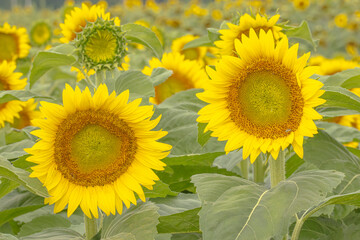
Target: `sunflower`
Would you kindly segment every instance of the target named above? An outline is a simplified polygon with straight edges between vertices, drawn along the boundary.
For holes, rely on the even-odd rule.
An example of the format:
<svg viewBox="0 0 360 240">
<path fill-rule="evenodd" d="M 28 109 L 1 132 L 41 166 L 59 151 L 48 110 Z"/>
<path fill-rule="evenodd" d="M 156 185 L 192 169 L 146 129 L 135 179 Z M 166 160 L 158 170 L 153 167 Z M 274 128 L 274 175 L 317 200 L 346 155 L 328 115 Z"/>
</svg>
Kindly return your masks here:
<svg viewBox="0 0 360 240">
<path fill-rule="evenodd" d="M 339 15 L 335 16 L 334 21 L 335 25 L 340 28 L 345 28 L 347 25 L 348 19 L 346 14 L 342 13 L 343 14 L 337 14 Z"/>
<path fill-rule="evenodd" d="M 23 89 L 26 85 L 27 79 L 20 79 L 23 73 L 18 73 L 14 72 L 16 68 L 16 66 L 14 62 L 3 61 L 0 65 L 0 90 L 19 90 Z M 14 117 L 19 118 L 19 112 L 22 110 L 24 103 L 20 101 L 15 100 L 4 103 L 0 104 L 0 126 L 3 127 L 6 122 L 13 123 Z"/>
<path fill-rule="evenodd" d="M 310 0 L 294 0 L 293 3 L 295 8 L 301 11 L 305 10 L 309 7 L 310 3 Z"/>
<path fill-rule="evenodd" d="M 185 59 L 194 60 L 196 60 L 200 62 L 203 62 L 203 58 L 205 57 L 207 51 L 207 47 L 199 47 L 193 48 L 183 49 L 186 44 L 200 37 L 192 35 L 186 35 L 179 38 L 173 40 L 171 47 L 172 52 L 177 52 L 185 56 Z"/>
<path fill-rule="evenodd" d="M 18 58 L 22 58 L 26 57 L 29 53 L 30 46 L 29 43 L 29 38 L 26 32 L 26 28 L 18 28 L 18 30 L 16 26 L 10 26 L 6 21 L 0 29 L 0 62 L 5 60 L 6 61 L 13 61 Z"/>
<path fill-rule="evenodd" d="M 97 5 L 93 5 L 90 9 L 86 4 L 82 4 L 82 8 L 75 7 L 71 12 L 71 13 L 66 15 L 64 23 L 60 23 L 60 27 L 64 36 L 59 40 L 63 43 L 67 43 L 75 39 L 77 34 L 82 31 L 85 26 L 90 22 L 95 22 L 99 18 L 106 20 L 110 20 L 110 13 L 105 13 L 105 9 Z M 115 17 L 115 23 L 119 25 L 119 19 Z"/>
<path fill-rule="evenodd" d="M 282 28 L 275 25 L 281 15 L 276 15 L 267 20 L 267 18 L 263 17 L 258 14 L 256 15 L 256 19 L 247 14 L 245 14 L 239 18 L 239 25 L 235 25 L 230 23 L 227 24 L 230 29 L 225 29 L 218 31 L 223 35 L 219 38 L 223 39 L 215 42 L 215 45 L 220 48 L 221 55 L 234 55 L 235 51 L 234 41 L 237 39 L 241 40 L 242 35 L 249 36 L 250 29 L 254 29 L 257 34 L 259 33 L 261 29 L 266 32 L 271 31 L 275 40 L 281 39 L 280 38 L 285 35 L 281 32 Z"/>
<path fill-rule="evenodd" d="M 139 106 L 141 98 L 128 103 L 129 91 L 122 92 L 118 97 L 114 91 L 109 95 L 106 85 L 101 84 L 92 97 L 88 87 L 82 92 L 78 87 L 74 90 L 67 84 L 63 92 L 63 106 L 46 102 L 41 102 L 40 110 L 45 118 L 33 120 L 33 124 L 41 129 L 31 132 L 41 139 L 31 148 L 26 150 L 31 156 L 26 160 L 36 163 L 30 176 L 38 178 L 48 190 L 50 197 L 45 199 L 45 204 L 55 204 L 54 211 L 56 213 L 64 209 L 68 203 L 67 213 L 69 217 L 79 205 L 86 216 L 98 218 L 98 207 L 108 215 L 122 212 L 123 202 L 128 208 L 131 203 L 136 204 L 135 191 L 141 200 L 146 201 L 141 185 L 151 190 L 158 177 L 152 169 L 163 170 L 165 165 L 160 160 L 168 155 L 172 146 L 156 141 L 168 133 L 164 131 L 151 131 L 161 119 L 150 120 L 153 114 L 153 106 Z"/>
<path fill-rule="evenodd" d="M 120 21 L 115 21 L 114 19 L 106 20 L 99 18 L 92 23 L 88 23 L 77 35 L 75 41 L 75 45 L 78 49 L 78 54 L 81 62 L 88 70 L 93 69 L 97 70 L 106 68 L 108 69 L 112 69 L 120 65 L 126 53 L 126 41 L 124 37 L 124 32 L 122 32 L 120 25 Z"/>
<path fill-rule="evenodd" d="M 339 72 L 349 69 L 354 69 L 352 68 L 360 67 L 360 64 L 354 61 L 345 60 L 344 58 L 340 58 L 328 59 L 321 56 L 317 56 L 310 59 L 310 65 L 315 66 L 319 66 L 319 67 L 316 73 L 320 75 L 332 75 Z"/>
<path fill-rule="evenodd" d="M 284 149 L 291 144 L 298 155 L 303 158 L 303 136 L 311 137 L 318 132 L 313 120 L 323 118 L 312 108 L 326 102 L 318 97 L 325 91 L 319 89 L 324 85 L 320 82 L 309 78 L 314 73 L 315 67 L 305 67 L 310 54 L 308 53 L 297 59 L 298 44 L 288 49 L 288 40 L 285 35 L 275 46 L 274 36 L 271 31 L 260 30 L 259 37 L 255 30 L 251 29 L 248 37 L 244 35 L 241 42 L 237 39 L 235 43 L 236 51 L 239 57 L 229 56 L 224 56 L 216 66 L 216 71 L 208 67 L 207 71 L 212 80 L 205 87 L 205 91 L 196 95 L 202 100 L 210 104 L 200 110 L 197 122 L 208 123 L 205 131 L 209 130 L 213 131 L 211 136 L 217 137 L 221 141 L 227 140 L 225 151 L 228 152 L 243 147 L 243 158 L 246 159 L 249 155 L 252 163 L 261 152 L 269 152 L 276 160 L 280 149 Z"/>
<path fill-rule="evenodd" d="M 32 43 L 38 46 L 41 46 L 47 43 L 51 40 L 52 35 L 52 31 L 50 25 L 45 22 L 37 22 L 32 28 L 30 32 L 30 37 L 32 41 Z"/>
<path fill-rule="evenodd" d="M 356 129 L 360 130 L 360 114 L 356 114 L 358 115 L 347 115 L 329 119 L 328 121 L 337 123 L 344 126 L 356 128 Z M 355 148 L 360 144 L 357 142 L 350 142 L 343 145 Z M 350 90 L 350 91 L 360 97 L 360 88 L 354 88 Z"/>
<path fill-rule="evenodd" d="M 10 125 L 13 127 L 19 129 L 21 129 L 27 126 L 32 126 L 31 121 L 41 116 L 40 112 L 37 109 L 36 111 L 37 103 L 34 102 L 34 99 L 30 99 L 27 101 L 22 103 L 22 110 L 19 112 L 18 113 L 19 117 L 15 117 L 14 120 L 14 122 Z"/>
<path fill-rule="evenodd" d="M 166 81 L 162 83 L 155 87 L 155 98 L 150 100 L 154 103 L 158 104 L 162 102 L 167 98 L 178 92 L 189 89 L 194 88 L 203 88 L 204 83 L 208 78 L 205 72 L 202 67 L 198 62 L 190 60 L 186 60 L 182 54 L 176 53 L 169 53 L 163 55 L 161 61 L 156 58 L 151 59 L 149 63 L 150 67 L 146 66 L 143 70 L 143 73 L 150 76 L 154 68 L 161 67 L 172 71 L 173 73 Z"/>
</svg>

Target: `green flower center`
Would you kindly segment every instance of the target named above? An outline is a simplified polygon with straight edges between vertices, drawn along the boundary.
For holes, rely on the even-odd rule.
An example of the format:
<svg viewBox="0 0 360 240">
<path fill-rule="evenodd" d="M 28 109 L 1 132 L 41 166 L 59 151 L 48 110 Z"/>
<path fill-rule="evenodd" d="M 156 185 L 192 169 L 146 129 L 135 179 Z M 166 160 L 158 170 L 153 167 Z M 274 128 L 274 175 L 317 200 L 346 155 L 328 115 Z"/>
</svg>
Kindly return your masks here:
<svg viewBox="0 0 360 240">
<path fill-rule="evenodd" d="M 17 44 L 18 40 L 16 36 L 17 35 L 11 34 L 0 33 L 0 60 L 5 60 L 9 61 L 13 60 L 14 56 L 17 56 L 18 50 Z"/>
<path fill-rule="evenodd" d="M 238 78 L 233 85 L 229 86 L 228 107 L 230 111 L 230 117 L 240 129 L 259 138 L 267 138 L 274 139 L 287 136 L 293 131 L 297 130 L 303 114 L 304 101 L 302 96 L 300 87 L 298 85 L 295 73 L 281 64 L 269 59 L 260 59 L 247 65 L 246 69 L 241 69 Z"/>
<path fill-rule="evenodd" d="M 45 44 L 50 38 L 51 36 L 51 34 L 49 26 L 46 25 L 48 24 L 42 23 L 38 23 L 33 29 L 31 35 L 34 42 L 39 45 Z"/>
<path fill-rule="evenodd" d="M 98 29 L 90 36 L 88 41 L 86 44 L 85 49 L 85 53 L 89 58 L 95 62 L 99 63 L 110 60 L 114 59 L 117 53 L 116 52 L 118 46 L 116 37 L 111 31 L 105 30 L 100 30 Z"/>
<path fill-rule="evenodd" d="M 111 133 L 107 130 L 101 126 L 97 125 L 93 125 L 89 124 L 82 129 L 73 137 L 71 145 L 72 151 L 71 151 L 73 159 L 76 161 L 80 171 L 85 173 L 89 173 L 97 169 L 101 170 L 105 168 L 109 165 L 114 163 L 121 154 L 121 138 Z"/>
<path fill-rule="evenodd" d="M 290 90 L 283 79 L 269 71 L 264 71 L 262 72 L 257 72 L 249 74 L 239 90 L 239 100 L 240 104 L 243 104 L 243 113 L 248 119 L 256 124 L 261 125 L 275 124 L 281 122 L 286 122 L 291 112 L 291 99 Z"/>
<path fill-rule="evenodd" d="M 117 117 L 118 116 L 104 110 L 87 110 L 85 111 L 78 111 L 70 115 L 59 125 L 55 139 L 54 150 L 54 155 L 58 170 L 62 173 L 65 178 L 78 185 L 87 186 L 102 186 L 113 182 L 121 176 L 125 172 L 134 160 L 137 147 L 136 140 L 133 130 L 122 120 Z"/>
<path fill-rule="evenodd" d="M 194 88 L 193 84 L 186 80 L 186 77 L 173 74 L 171 77 L 164 82 L 159 85 L 155 87 L 155 97 L 158 103 L 162 102 L 166 99 L 178 92 L 189 89 Z"/>
<path fill-rule="evenodd" d="M 199 53 L 197 49 L 193 48 L 188 48 L 190 49 L 186 49 L 182 51 L 182 53 L 185 57 L 185 59 L 193 60 L 197 60 L 199 56 Z"/>
</svg>

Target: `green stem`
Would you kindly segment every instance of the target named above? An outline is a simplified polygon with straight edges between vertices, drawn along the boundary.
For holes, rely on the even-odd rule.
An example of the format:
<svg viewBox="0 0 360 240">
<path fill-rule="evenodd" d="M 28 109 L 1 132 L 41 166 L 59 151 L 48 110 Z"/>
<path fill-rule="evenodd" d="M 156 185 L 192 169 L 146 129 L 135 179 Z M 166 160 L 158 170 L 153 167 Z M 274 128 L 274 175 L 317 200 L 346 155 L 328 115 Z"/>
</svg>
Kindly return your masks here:
<svg viewBox="0 0 360 240">
<path fill-rule="evenodd" d="M 265 174 L 265 168 L 262 155 L 259 155 L 259 156 L 255 161 L 253 165 L 254 167 L 254 181 L 257 183 L 262 183 L 264 182 Z"/>
<path fill-rule="evenodd" d="M 97 219 L 95 218 L 89 219 L 85 214 L 84 216 L 85 228 L 86 236 L 86 240 L 89 240 L 93 238 L 97 233 Z"/>
<path fill-rule="evenodd" d="M 270 167 L 270 172 L 271 188 L 275 187 L 280 181 L 285 180 L 285 152 L 280 150 L 278 157 L 275 161 L 271 155 L 269 161 Z"/>
<path fill-rule="evenodd" d="M 244 159 L 240 161 L 240 165 L 241 175 L 244 179 L 248 179 L 248 167 L 249 169 L 248 159 Z"/>
<path fill-rule="evenodd" d="M 97 71 L 96 72 L 96 78 L 95 76 L 96 81 L 96 85 L 97 87 L 104 82 L 104 76 L 105 72 L 103 70 L 99 70 Z"/>
<path fill-rule="evenodd" d="M 86 81 L 90 86 L 88 87 L 92 86 L 90 87 L 96 88 L 96 87 L 93 82 L 92 82 L 87 74 L 88 73 L 84 73 L 86 72 L 80 67 L 81 68 L 78 68 L 84 76 Z"/>
</svg>

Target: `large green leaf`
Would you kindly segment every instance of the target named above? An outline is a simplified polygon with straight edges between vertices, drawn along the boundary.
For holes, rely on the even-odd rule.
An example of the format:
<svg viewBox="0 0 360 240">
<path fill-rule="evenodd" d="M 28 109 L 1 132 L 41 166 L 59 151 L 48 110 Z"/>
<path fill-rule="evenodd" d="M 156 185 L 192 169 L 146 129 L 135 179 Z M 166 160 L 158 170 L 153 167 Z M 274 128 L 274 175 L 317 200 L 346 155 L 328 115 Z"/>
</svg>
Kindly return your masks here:
<svg viewBox="0 0 360 240">
<path fill-rule="evenodd" d="M 144 189 L 145 196 L 148 198 L 156 198 L 160 197 L 162 198 L 168 196 L 166 195 L 175 196 L 177 195 L 177 193 L 172 191 L 169 187 L 169 185 L 159 180 L 153 185 L 153 189 L 152 190 Z"/>
<path fill-rule="evenodd" d="M 163 159 L 163 163 L 164 161 L 168 166 L 183 165 L 204 166 L 212 166 L 214 159 L 215 159 L 220 156 L 224 155 L 224 152 L 213 152 L 213 153 L 193 154 L 184 155 L 176 156 L 170 156 L 166 158 Z"/>
<path fill-rule="evenodd" d="M 153 69 L 151 74 L 150 79 L 154 87 L 162 83 L 168 79 L 173 73 L 173 71 L 172 70 L 168 70 L 164 68 L 158 67 L 160 68 L 157 68 Z"/>
<path fill-rule="evenodd" d="M 104 220 L 104 224 L 102 232 L 102 238 L 108 239 L 109 238 L 119 234 L 130 234 L 134 235 L 136 240 L 153 240 L 157 232 L 156 227 L 159 221 L 158 220 L 159 215 L 157 212 L 158 207 L 156 207 L 153 203 L 149 202 L 147 203 L 140 203 L 136 206 L 133 206 L 126 210 L 120 215 L 106 217 Z"/>
<path fill-rule="evenodd" d="M 227 154 L 222 155 L 216 158 L 214 162 L 213 161 L 213 165 L 219 168 L 224 168 L 228 171 L 230 171 L 238 174 L 241 175 L 240 170 L 240 169 L 237 165 L 243 160 L 242 151 L 242 149 L 238 150 L 236 150 L 231 152 Z"/>
<path fill-rule="evenodd" d="M 38 179 L 32 178 L 29 177 L 29 172 L 26 171 L 22 169 L 14 167 L 9 161 L 4 158 L 0 156 L 0 176 L 6 178 L 26 187 L 28 190 L 38 195 L 43 197 L 47 197 L 48 196 L 47 191 Z"/>
<path fill-rule="evenodd" d="M 213 239 L 234 240 L 244 239 L 248 240 L 255 239 L 268 239 L 272 237 L 278 238 L 286 234 L 288 228 L 295 214 L 312 206 L 324 199 L 329 192 L 339 184 L 343 177 L 343 174 L 335 171 L 318 171 L 308 171 L 293 175 L 291 178 L 281 182 L 274 188 L 267 190 L 264 187 L 242 180 L 241 184 L 236 184 L 233 178 L 229 181 L 224 181 L 224 175 L 218 179 L 215 175 L 210 178 L 208 173 L 204 177 L 197 175 L 192 178 L 203 205 L 200 215 L 200 228 L 203 233 L 203 238 L 209 240 Z"/>
<path fill-rule="evenodd" d="M 17 240 L 19 239 L 14 236 L 10 234 L 8 234 L 0 233 L 0 240 Z"/>
<path fill-rule="evenodd" d="M 205 36 L 200 37 L 193 40 L 189 42 L 184 45 L 183 50 L 194 48 L 207 46 L 208 47 L 214 46 L 214 45 L 210 39 L 209 40 L 209 36 L 205 35 Z"/>
<path fill-rule="evenodd" d="M 70 221 L 58 215 L 46 215 L 44 216 L 40 216 L 35 218 L 31 221 L 22 225 L 19 233 L 17 235 L 21 237 L 30 235 L 39 232 L 43 231 L 44 229 L 60 227 L 68 228 L 71 224 Z"/>
<path fill-rule="evenodd" d="M 357 111 L 359 114 L 360 112 L 360 97 L 346 89 L 341 87 L 333 86 L 326 86 L 322 88 L 326 91 L 325 92 L 321 97 L 327 101 L 321 106 L 323 107 L 337 107 L 344 108 Z"/>
<path fill-rule="evenodd" d="M 299 237 L 300 240 L 347 240 L 343 238 L 342 237 L 344 230 L 343 228 L 346 227 L 341 222 L 330 218 L 320 217 L 316 218 L 309 218 L 304 224 Z"/>
<path fill-rule="evenodd" d="M 140 72 L 141 71 L 129 70 L 131 71 L 126 71 L 121 73 L 115 81 L 115 90 L 117 94 L 119 94 L 128 89 L 131 94 L 130 100 L 141 97 L 150 97 L 155 95 L 155 92 L 152 84 L 149 78 L 149 76 L 147 76 Z"/>
<path fill-rule="evenodd" d="M 151 201 L 155 203 L 159 208 L 158 213 L 162 216 L 167 216 L 179 213 L 197 208 L 198 208 L 202 205 L 201 204 L 196 194 L 190 194 L 180 193 L 179 195 L 175 197 L 171 197 L 152 199 Z"/>
<path fill-rule="evenodd" d="M 322 77 L 325 86 L 340 86 L 347 89 L 354 88 L 359 88 L 360 86 L 360 68 L 353 68 L 355 69 L 350 69 L 339 72 L 333 75 Z"/>
<path fill-rule="evenodd" d="M 166 216 L 163 216 L 159 217 L 159 222 L 161 222 L 157 225 L 157 229 L 159 233 L 187 233 L 200 232 L 199 227 L 199 220 L 198 213 L 200 209 L 201 208 L 194 208 L 196 209 L 189 210 L 182 212 Z"/>
<path fill-rule="evenodd" d="M 30 72 L 29 81 L 30 79 L 30 87 L 32 87 L 35 82 L 47 72 L 52 69 L 61 66 L 69 66 L 75 63 L 76 59 L 72 56 L 71 56 L 64 54 L 52 52 L 39 52 L 34 58 Z"/>
<path fill-rule="evenodd" d="M 316 45 L 312 37 L 312 35 L 308 24 L 307 21 L 302 21 L 300 25 L 296 27 L 289 27 L 284 31 L 288 38 L 298 38 L 303 39 L 309 42 L 313 47 L 316 51 Z"/>
<path fill-rule="evenodd" d="M 32 98 L 50 99 L 53 97 L 42 96 L 33 92 L 25 90 L 7 90 L 5 91 L 1 91 L 0 94 L 0 104 L 15 100 L 26 101 Z"/>
<path fill-rule="evenodd" d="M 8 179 L 4 178 L 0 178 L 0 198 L 1 198 L 19 186 L 20 184 L 17 183 Z"/>
<path fill-rule="evenodd" d="M 122 29 L 125 33 L 125 38 L 130 41 L 133 42 L 141 44 L 151 49 L 154 53 L 157 58 L 162 58 L 163 48 L 161 44 L 161 43 L 153 31 L 150 30 L 150 29 L 140 25 L 131 23 L 127 23 L 129 24 L 122 25 Z"/>
<path fill-rule="evenodd" d="M 324 117 L 335 117 L 347 115 L 353 115 L 358 114 L 358 111 L 343 108 L 335 107 L 322 107 L 317 109 L 318 113 L 322 115 Z"/>
<path fill-rule="evenodd" d="M 26 236 L 20 238 L 20 240 L 69 240 L 84 240 L 84 237 L 78 233 L 73 230 L 65 228 L 48 228 L 50 229 L 46 229 L 41 232 Z"/>
<path fill-rule="evenodd" d="M 358 129 L 351 127 L 343 126 L 335 123 L 327 122 L 319 122 L 318 121 L 317 126 L 319 129 L 323 129 L 330 135 L 338 141 L 342 143 L 353 142 L 351 141 L 357 140 L 355 141 L 360 141 L 360 132 Z"/>
<path fill-rule="evenodd" d="M 18 158 L 26 154 L 28 154 L 23 150 L 26 148 L 30 148 L 33 146 L 34 142 L 30 140 L 23 140 L 12 144 L 10 144 L 0 147 L 0 156 L 1 156 L 7 159 L 13 159 Z"/>
<path fill-rule="evenodd" d="M 332 137 L 325 132 L 320 130 L 319 133 L 312 138 L 309 138 L 304 145 L 304 161 L 313 164 L 318 168 L 324 170 L 334 170 L 339 171 L 345 173 L 344 179 L 338 187 L 334 193 L 342 194 L 357 191 L 360 187 L 360 159 L 353 154 L 348 151 L 343 145 L 338 142 Z"/>
<path fill-rule="evenodd" d="M 18 216 L 20 216 L 24 214 L 38 209 L 44 206 L 43 204 L 39 205 L 35 205 L 19 207 L 9 209 L 1 211 L 0 212 L 0 226 Z"/>
</svg>

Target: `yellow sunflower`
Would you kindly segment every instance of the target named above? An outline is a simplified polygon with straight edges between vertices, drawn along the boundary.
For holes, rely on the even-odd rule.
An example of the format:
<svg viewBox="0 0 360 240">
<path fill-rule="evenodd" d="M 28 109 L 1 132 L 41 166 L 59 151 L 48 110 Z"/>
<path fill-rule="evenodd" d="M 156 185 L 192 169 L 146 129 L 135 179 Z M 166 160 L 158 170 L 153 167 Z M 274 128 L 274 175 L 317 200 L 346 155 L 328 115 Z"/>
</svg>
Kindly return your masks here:
<svg viewBox="0 0 360 240">
<path fill-rule="evenodd" d="M 75 7 L 70 14 L 67 14 L 64 23 L 60 23 L 60 27 L 64 36 L 59 40 L 63 43 L 67 43 L 75 39 L 77 33 L 81 32 L 83 28 L 87 25 L 88 22 L 95 22 L 99 18 L 106 20 L 110 20 L 110 13 L 105 13 L 105 9 L 97 5 L 93 5 L 90 9 L 86 4 L 82 4 L 82 8 Z M 120 20 L 117 18 L 115 18 L 115 23 L 118 27 L 120 24 Z"/>
<path fill-rule="evenodd" d="M 309 7 L 310 3 L 310 0 L 294 0 L 293 3 L 295 8 L 301 11 L 305 10 Z"/>
<path fill-rule="evenodd" d="M 10 125 L 13 127 L 19 129 L 21 129 L 27 126 L 32 126 L 31 121 L 37 118 L 40 118 L 41 114 L 37 109 L 36 111 L 37 103 L 34 102 L 34 99 L 30 99 L 27 101 L 22 103 L 22 110 L 18 113 L 19 117 L 15 117 L 14 120 L 14 122 Z"/>
<path fill-rule="evenodd" d="M 333 122 L 334 122 L 344 126 L 356 128 L 356 129 L 360 130 L 360 114 L 356 114 L 358 115 L 347 115 L 334 118 L 333 118 L 328 121 Z M 360 144 L 357 142 L 351 142 L 343 145 L 347 146 L 355 148 Z M 358 96 L 360 97 L 360 88 L 355 88 L 350 90 L 352 92 Z"/>
<path fill-rule="evenodd" d="M 328 59 L 321 56 L 317 56 L 310 59 L 310 65 L 315 66 L 319 66 L 316 73 L 320 75 L 332 75 L 339 72 L 349 69 L 354 69 L 352 68 L 360 67 L 360 64 L 354 61 L 345 60 L 344 58 L 340 58 Z"/>
<path fill-rule="evenodd" d="M 183 50 L 184 46 L 189 42 L 199 38 L 198 36 L 190 35 L 186 35 L 179 38 L 173 40 L 171 47 L 172 52 L 177 52 L 185 56 L 185 59 L 194 60 L 198 61 L 202 63 L 207 51 L 207 47 L 202 47 L 190 48 Z"/>
<path fill-rule="evenodd" d="M 155 58 L 151 59 L 149 63 L 150 67 L 146 66 L 143 70 L 143 73 L 150 76 L 154 68 L 161 67 L 173 71 L 173 74 L 164 82 L 155 87 L 155 98 L 150 100 L 154 103 L 158 104 L 162 102 L 169 97 L 178 92 L 189 89 L 194 88 L 203 88 L 204 83 L 208 78 L 205 72 L 202 67 L 198 62 L 190 60 L 186 60 L 182 54 L 176 53 L 165 53 L 160 61 L 159 59 Z"/>
<path fill-rule="evenodd" d="M 18 28 L 18 30 L 16 26 L 10 26 L 6 21 L 0 29 L 0 62 L 5 60 L 6 61 L 13 61 L 18 58 L 22 58 L 26 57 L 29 53 L 30 46 L 29 43 L 29 38 L 26 32 L 26 28 Z"/>
<path fill-rule="evenodd" d="M 218 31 L 223 35 L 219 38 L 223 39 L 215 42 L 215 45 L 220 48 L 221 55 L 234 55 L 235 51 L 234 41 L 237 39 L 241 40 L 242 35 L 249 36 L 250 29 L 254 29 L 258 35 L 261 29 L 266 32 L 271 31 L 275 40 L 281 39 L 280 38 L 285 35 L 281 32 L 282 28 L 276 25 L 276 23 L 280 17 L 280 15 L 276 15 L 267 20 L 267 18 L 263 17 L 258 14 L 256 15 L 256 19 L 247 14 L 245 14 L 239 18 L 239 25 L 235 25 L 230 23 L 227 24 L 230 29 L 225 29 Z"/>
<path fill-rule="evenodd" d="M 342 13 L 340 15 L 339 13 L 336 17 L 335 15 L 334 21 L 335 25 L 340 28 L 345 28 L 347 25 L 348 19 L 346 14 Z"/>
<path fill-rule="evenodd" d="M 0 65 L 0 90 L 19 90 L 23 89 L 26 85 L 27 78 L 21 79 L 22 73 L 15 72 L 16 66 L 14 62 L 3 61 Z M 24 103 L 20 101 L 15 100 L 0 104 L 0 127 L 4 126 L 5 122 L 13 123 L 14 117 L 19 118 L 19 112 L 22 110 Z"/>
<path fill-rule="evenodd" d="M 88 87 L 82 92 L 78 87 L 74 90 L 67 84 L 63 92 L 63 106 L 46 102 L 41 102 L 40 110 L 45 118 L 33 120 L 33 124 L 41 129 L 31 132 L 41 139 L 31 148 L 26 150 L 31 156 L 26 160 L 36 163 L 30 176 L 38 178 L 47 189 L 50 196 L 44 200 L 46 204 L 55 204 L 54 211 L 56 213 L 64 209 L 68 204 L 67 213 L 69 217 L 79 205 L 86 216 L 98 218 L 98 207 L 108 215 L 122 212 L 123 202 L 128 208 L 131 203 L 136 204 L 135 191 L 143 202 L 145 198 L 142 186 L 151 189 L 158 177 L 152 169 L 163 170 L 165 165 L 160 160 L 168 155 L 172 146 L 156 141 L 168 133 L 164 131 L 150 131 L 160 122 L 160 117 L 154 120 L 150 120 L 153 114 L 153 106 L 139 106 L 141 98 L 128 103 L 129 91 L 122 92 L 118 97 L 114 91 L 109 95 L 106 85 L 101 84 L 92 97 Z"/>
<path fill-rule="evenodd" d="M 52 35 L 52 31 L 50 25 L 45 22 L 37 22 L 32 28 L 30 32 L 30 36 L 32 41 L 35 45 L 41 46 L 47 43 L 51 40 Z"/>
<path fill-rule="evenodd" d="M 324 85 L 320 82 L 309 78 L 315 72 L 315 67 L 305 67 L 310 54 L 308 53 L 297 59 L 298 43 L 288 49 L 288 40 L 285 35 L 275 46 L 274 36 L 271 31 L 260 30 L 259 36 L 252 28 L 248 37 L 242 36 L 242 42 L 235 40 L 236 51 L 239 57 L 229 56 L 224 56 L 216 66 L 216 71 L 208 67 L 207 71 L 212 80 L 205 87 L 205 91 L 198 94 L 198 98 L 210 104 L 200 110 L 197 122 L 208 123 L 205 131 L 209 130 L 213 131 L 211 136 L 218 137 L 219 141 L 227 140 L 225 151 L 228 152 L 243 147 L 243 158 L 246 159 L 249 155 L 252 163 L 260 153 L 270 152 L 276 160 L 280 149 L 284 149 L 291 144 L 298 155 L 303 158 L 303 136 L 311 137 L 318 132 L 313 120 L 323 118 L 313 108 L 325 102 L 325 100 L 318 98 L 325 92 L 319 89 Z"/>
</svg>

